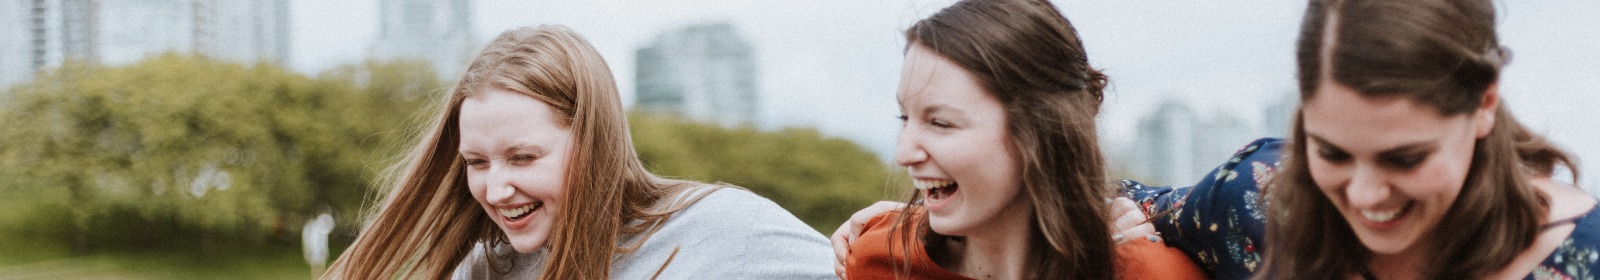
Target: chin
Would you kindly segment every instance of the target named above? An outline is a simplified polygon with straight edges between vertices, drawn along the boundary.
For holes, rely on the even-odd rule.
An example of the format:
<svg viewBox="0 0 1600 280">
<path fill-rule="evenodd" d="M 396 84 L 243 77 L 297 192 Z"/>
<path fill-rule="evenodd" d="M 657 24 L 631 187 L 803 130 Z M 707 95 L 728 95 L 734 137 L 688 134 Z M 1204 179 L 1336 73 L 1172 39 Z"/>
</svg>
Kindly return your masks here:
<svg viewBox="0 0 1600 280">
<path fill-rule="evenodd" d="M 1389 238 L 1362 236 L 1358 234 L 1360 241 L 1371 253 L 1381 255 L 1389 255 L 1398 254 L 1406 250 L 1415 244 L 1415 240 L 1401 240 L 1394 238 Z"/>
<path fill-rule="evenodd" d="M 951 236 L 965 236 L 965 227 L 950 218 L 939 218 L 930 216 L 929 221 L 929 228 L 934 232 L 942 235 Z"/>
</svg>

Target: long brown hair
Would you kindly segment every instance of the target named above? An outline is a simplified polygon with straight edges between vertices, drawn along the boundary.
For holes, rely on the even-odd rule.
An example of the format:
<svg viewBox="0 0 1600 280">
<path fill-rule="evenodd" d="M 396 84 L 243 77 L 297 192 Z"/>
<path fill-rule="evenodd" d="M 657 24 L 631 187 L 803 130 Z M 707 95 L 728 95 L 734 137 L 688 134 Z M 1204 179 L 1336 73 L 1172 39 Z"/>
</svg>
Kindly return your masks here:
<svg viewBox="0 0 1600 280">
<path fill-rule="evenodd" d="M 1109 210 L 1103 201 L 1114 193 L 1107 183 L 1102 154 L 1097 143 L 1095 120 L 1102 98 L 1105 76 L 1090 67 L 1083 47 L 1072 24 L 1047 0 L 968 0 L 956 3 L 913 25 L 906 33 L 908 44 L 919 44 L 953 61 L 976 78 L 988 94 L 997 98 L 1005 109 L 1009 141 L 1018 154 L 1020 185 L 1033 209 L 1029 231 L 1030 259 L 1037 262 L 1035 274 L 1038 279 L 1112 279 L 1114 274 L 1112 238 L 1109 229 Z M 909 255 L 909 238 L 923 238 L 931 258 L 947 257 L 939 245 L 954 237 L 942 236 L 927 229 L 927 217 L 917 219 L 903 218 L 897 225 L 890 243 L 898 243 L 902 254 Z M 913 193 L 910 201 L 918 203 L 920 194 Z M 904 264 L 896 267 L 903 272 Z"/>
<path fill-rule="evenodd" d="M 573 129 L 574 144 L 567 174 L 563 207 L 556 210 L 555 228 L 545 245 L 551 250 L 541 279 L 607 279 L 614 254 L 635 250 L 668 216 L 711 192 L 705 191 L 684 199 L 661 199 L 685 193 L 691 182 L 660 179 L 643 169 L 631 142 L 618 92 L 607 64 L 584 38 L 564 27 L 548 25 L 535 28 L 517 28 L 498 35 L 473 61 L 457 85 L 445 96 L 441 113 L 422 135 L 419 143 L 402 164 L 392 168 L 392 190 L 367 227 L 323 277 L 343 279 L 445 278 L 476 244 L 504 243 L 505 234 L 497 227 L 467 189 L 463 162 L 458 152 L 458 117 L 463 100 L 491 88 L 525 94 L 551 106 L 559 121 Z M 619 236 L 645 234 L 633 244 L 620 244 Z"/>
<path fill-rule="evenodd" d="M 1367 98 L 1399 97 L 1434 108 L 1447 117 L 1470 113 L 1480 106 L 1484 95 L 1496 81 L 1509 53 L 1496 40 L 1493 3 L 1488 0 L 1425 0 L 1403 1 L 1371 0 L 1311 0 L 1306 11 L 1297 48 L 1301 104 L 1317 95 L 1315 90 L 1324 78 L 1352 88 Z M 1568 155 L 1514 120 L 1503 101 L 1495 113 L 1495 122 L 1488 136 L 1477 139 L 1466 180 L 1459 196 L 1423 244 L 1435 255 L 1419 270 L 1429 279 L 1474 279 L 1504 268 L 1517 255 L 1532 245 L 1544 220 L 1549 201 L 1527 181 L 1534 176 L 1551 176 L 1557 163 L 1570 167 L 1575 181 L 1577 170 Z M 1372 252 L 1348 248 L 1364 248 L 1340 213 L 1318 189 L 1309 172 L 1303 116 L 1297 113 L 1282 173 L 1267 194 L 1272 210 L 1267 221 L 1265 269 L 1257 278 L 1280 279 L 1334 279 L 1365 271 Z"/>
</svg>

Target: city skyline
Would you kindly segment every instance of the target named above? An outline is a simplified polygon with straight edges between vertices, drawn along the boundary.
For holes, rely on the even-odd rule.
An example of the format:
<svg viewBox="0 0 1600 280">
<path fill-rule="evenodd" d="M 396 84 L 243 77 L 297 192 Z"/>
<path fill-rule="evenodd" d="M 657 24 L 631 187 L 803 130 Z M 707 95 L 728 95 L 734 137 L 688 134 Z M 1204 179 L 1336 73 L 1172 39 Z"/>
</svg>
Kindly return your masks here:
<svg viewBox="0 0 1600 280">
<path fill-rule="evenodd" d="M 453 80 L 462 73 L 471 58 L 483 46 L 474 39 L 473 0 L 378 0 L 378 32 L 366 57 L 379 60 L 411 59 L 428 62 L 443 80 Z"/>
<path fill-rule="evenodd" d="M 714 22 L 687 26 L 661 33 L 649 44 L 636 50 L 636 84 L 634 109 L 655 113 L 675 114 L 699 122 L 713 123 L 727 127 L 735 127 L 745 125 L 760 126 L 757 104 L 761 97 L 755 79 L 759 72 L 751 47 L 734 25 L 726 22 Z"/>
<path fill-rule="evenodd" d="M 150 55 L 166 52 L 193 53 L 220 59 L 251 63 L 259 61 L 288 65 L 291 60 L 291 11 L 287 2 L 270 0 L 213 1 L 195 0 L 107 1 L 85 0 L 0 0 L 0 36 L 0 71 L 0 86 L 7 86 L 30 79 L 38 72 L 57 67 L 71 60 L 107 65 L 122 65 L 143 59 Z"/>
<path fill-rule="evenodd" d="M 472 6 L 474 52 L 497 33 L 513 27 L 543 24 L 564 24 L 584 35 L 601 52 L 615 73 L 625 106 L 635 103 L 636 49 L 646 45 L 658 33 L 699 23 L 727 21 L 746 33 L 761 71 L 755 80 L 762 95 L 758 108 L 762 127 L 808 126 L 864 145 L 888 161 L 899 127 L 895 97 L 904 38 L 900 32 L 911 23 L 954 1 L 819 1 L 749 2 L 688 0 L 668 2 L 594 1 L 481 1 Z M 1186 103 L 1198 116 L 1233 114 L 1245 125 L 1270 131 L 1286 122 L 1263 116 L 1262 110 L 1285 110 L 1279 101 L 1296 93 L 1293 74 L 1293 44 L 1304 3 L 1296 1 L 1250 0 L 1219 3 L 1145 3 L 1104 0 L 1054 1 L 1080 31 L 1092 63 L 1112 77 L 1100 119 L 1100 134 L 1109 154 L 1136 145 L 1138 121 L 1166 102 Z M 1586 122 L 1600 116 L 1591 107 L 1600 103 L 1600 96 L 1588 92 L 1600 87 L 1600 57 L 1587 52 L 1600 40 L 1600 18 L 1590 16 L 1600 9 L 1600 1 L 1559 0 L 1541 1 L 1497 2 L 1502 43 L 1514 53 L 1499 85 L 1508 105 L 1526 125 L 1586 160 L 1600 159 L 1600 127 Z M 379 36 L 378 1 L 290 1 L 292 51 L 287 66 L 308 75 L 365 59 Z M 22 1 L 4 1 L 0 16 L 15 14 Z M 1585 164 L 1582 173 L 1600 175 L 1600 165 Z M 12 60 L 0 58 L 0 71 L 17 66 Z M 1594 180 L 1584 180 L 1583 185 L 1595 189 Z"/>
</svg>

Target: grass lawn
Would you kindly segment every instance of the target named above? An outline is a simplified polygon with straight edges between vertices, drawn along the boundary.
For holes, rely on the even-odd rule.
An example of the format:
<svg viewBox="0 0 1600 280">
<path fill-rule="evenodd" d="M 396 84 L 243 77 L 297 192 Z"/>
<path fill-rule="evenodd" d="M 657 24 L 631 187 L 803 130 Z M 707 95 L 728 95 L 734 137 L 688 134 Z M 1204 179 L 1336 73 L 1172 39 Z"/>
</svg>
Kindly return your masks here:
<svg viewBox="0 0 1600 280">
<path fill-rule="evenodd" d="M 226 250 L 230 253 L 219 253 L 209 258 L 197 253 L 119 253 L 96 253 L 85 256 L 71 256 L 0 266 L 0 280 L 7 278 L 310 278 L 310 268 L 298 250 L 279 250 L 273 247 L 272 250 Z"/>
<path fill-rule="evenodd" d="M 122 226 L 105 226 L 94 229 L 89 254 L 79 255 L 72 253 L 70 226 L 56 209 L 31 206 L 28 200 L 41 198 L 29 193 L 0 199 L 0 280 L 19 279 L 307 279 L 311 277 L 310 267 L 305 263 L 298 241 L 266 240 L 244 244 L 232 244 L 222 239 L 211 254 L 203 254 L 195 233 L 178 230 L 151 230 L 165 225 L 140 221 L 131 221 Z M 121 236 L 144 236 L 139 238 L 112 239 Z"/>
<path fill-rule="evenodd" d="M 0 279 L 307 279 L 311 277 L 309 268 L 298 249 L 279 245 L 260 245 L 255 248 L 223 248 L 211 256 L 207 256 L 195 250 L 178 251 L 112 252 L 93 253 L 85 256 L 71 256 L 64 246 L 40 246 L 22 245 L 18 242 L 8 241 L 0 250 L 6 253 L 0 259 Z"/>
</svg>

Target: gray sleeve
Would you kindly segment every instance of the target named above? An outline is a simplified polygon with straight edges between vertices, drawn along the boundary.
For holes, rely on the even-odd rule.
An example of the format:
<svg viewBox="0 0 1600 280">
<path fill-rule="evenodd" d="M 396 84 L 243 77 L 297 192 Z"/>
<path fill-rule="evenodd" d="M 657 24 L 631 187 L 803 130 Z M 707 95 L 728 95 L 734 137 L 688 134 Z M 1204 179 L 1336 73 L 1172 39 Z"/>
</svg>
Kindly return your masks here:
<svg viewBox="0 0 1600 280">
<path fill-rule="evenodd" d="M 661 279 L 834 279 L 832 249 L 826 238 L 772 201 L 745 190 L 729 188 L 718 190 L 671 218 L 677 226 L 687 227 L 673 231 L 693 234 L 697 236 L 678 236 L 680 251 L 671 264 L 662 271 Z"/>
</svg>

